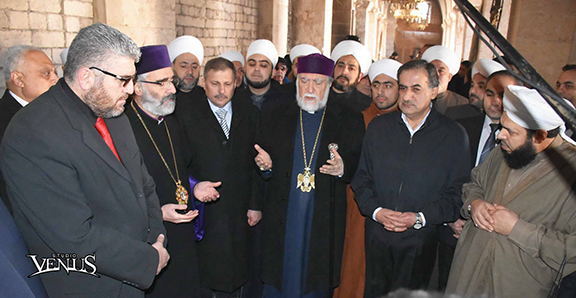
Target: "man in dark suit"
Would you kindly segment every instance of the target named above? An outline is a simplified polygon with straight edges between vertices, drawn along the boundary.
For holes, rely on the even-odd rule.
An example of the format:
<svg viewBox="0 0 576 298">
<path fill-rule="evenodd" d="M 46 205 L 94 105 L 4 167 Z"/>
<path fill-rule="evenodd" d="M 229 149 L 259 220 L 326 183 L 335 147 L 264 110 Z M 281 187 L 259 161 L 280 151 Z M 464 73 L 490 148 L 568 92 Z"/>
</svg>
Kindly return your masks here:
<svg viewBox="0 0 576 298">
<path fill-rule="evenodd" d="M 7 130 L 0 151 L 0 166 L 5 178 L 10 199 L 13 204 L 15 220 L 32 254 L 40 258 L 63 254 L 74 254 L 80 259 L 93 254 L 97 277 L 72 271 L 69 275 L 62 269 L 40 275 L 50 297 L 144 297 L 144 290 L 151 285 L 155 277 L 168 262 L 169 256 L 163 245 L 165 231 L 154 183 L 145 166 L 127 118 L 123 113 L 126 99 L 133 91 L 134 63 L 139 59 L 140 51 L 131 39 L 116 29 L 104 24 L 94 24 L 81 30 L 70 45 L 64 79 L 17 114 Z"/>
<path fill-rule="evenodd" d="M 0 142 L 2 141 L 4 133 L 12 117 L 23 107 L 40 95 L 46 91 L 57 82 L 58 78 L 55 71 L 55 67 L 52 62 L 45 53 L 38 49 L 27 45 L 16 45 L 8 49 L 5 58 L 5 71 L 4 71 L 7 88 L 0 102 Z M 12 208 L 6 192 L 5 182 L 0 174 L 0 195 L 10 213 L 12 213 Z"/>
<path fill-rule="evenodd" d="M 199 259 L 200 279 L 204 297 L 239 297 L 248 278 L 249 269 L 249 227 L 256 225 L 262 216 L 260 210 L 262 186 L 262 180 L 258 175 L 254 159 L 257 153 L 254 146 L 260 133 L 260 113 L 252 103 L 232 99 L 235 87 L 235 71 L 233 63 L 224 58 L 216 58 L 209 61 L 204 67 L 205 89 L 205 96 L 188 101 L 177 102 L 176 114 L 184 127 L 192 156 L 190 172 L 197 180 L 219 181 L 223 184 L 218 189 L 220 196 L 216 201 L 205 204 L 204 222 L 205 232 L 204 238 L 197 244 Z"/>
<path fill-rule="evenodd" d="M 264 229 L 262 266 L 263 271 L 261 276 L 265 284 L 264 297 L 300 297 L 310 293 L 315 297 L 329 297 L 333 287 L 338 287 L 346 221 L 346 187 L 356 170 L 364 129 L 364 125 L 361 115 L 342 107 L 328 97 L 335 62 L 320 54 L 299 57 L 299 71 L 297 79 L 297 100 L 285 104 L 263 115 L 266 143 L 261 146 L 269 153 L 270 161 L 257 157 L 257 164 L 264 170 L 272 169 L 264 210 Z M 328 149 L 331 143 L 336 143 L 340 149 Z"/>
</svg>

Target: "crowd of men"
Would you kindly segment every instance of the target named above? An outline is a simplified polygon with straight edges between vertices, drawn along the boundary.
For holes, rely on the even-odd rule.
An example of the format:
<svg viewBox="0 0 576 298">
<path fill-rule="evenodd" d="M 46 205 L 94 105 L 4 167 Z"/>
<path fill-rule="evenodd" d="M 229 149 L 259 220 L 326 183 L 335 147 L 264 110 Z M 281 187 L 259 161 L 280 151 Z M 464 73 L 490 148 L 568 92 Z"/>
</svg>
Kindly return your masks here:
<svg viewBox="0 0 576 298">
<path fill-rule="evenodd" d="M 576 146 L 563 121 L 538 92 L 523 84 L 511 67 L 487 58 L 466 64 L 447 46 L 430 45 L 419 58 L 403 64 L 391 58 L 372 62 L 369 50 L 357 40 L 341 40 L 328 58 L 310 44 L 295 45 L 287 58 L 281 58 L 271 40 L 254 40 L 244 55 L 234 50 L 205 62 L 203 44 L 194 36 L 180 36 L 169 44 L 138 47 L 128 36 L 103 23 L 82 28 L 64 54 L 63 78 L 58 79 L 52 61 L 37 47 L 18 45 L 8 49 L 4 71 L 7 89 L 0 101 L 0 183 L 2 234 L 9 238 L 0 245 L 0 294 L 15 297 L 322 297 L 383 297 L 401 289 L 432 290 L 467 297 L 547 297 L 551 293 L 573 298 L 576 287 L 576 191 Z M 569 105 L 576 104 L 576 65 L 565 65 L 555 87 Z"/>
</svg>

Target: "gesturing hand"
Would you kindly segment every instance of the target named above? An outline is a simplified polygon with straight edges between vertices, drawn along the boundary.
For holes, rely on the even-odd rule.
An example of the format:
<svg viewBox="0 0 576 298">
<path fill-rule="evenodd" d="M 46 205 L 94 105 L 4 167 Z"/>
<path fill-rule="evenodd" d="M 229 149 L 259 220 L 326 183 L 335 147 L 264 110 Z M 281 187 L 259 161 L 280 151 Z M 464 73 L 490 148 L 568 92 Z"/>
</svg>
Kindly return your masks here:
<svg viewBox="0 0 576 298">
<path fill-rule="evenodd" d="M 223 183 L 219 182 L 201 181 L 197 183 L 194 187 L 193 192 L 194 196 L 201 202 L 205 203 L 209 202 L 214 201 L 220 197 L 219 192 L 215 189 Z"/>
<path fill-rule="evenodd" d="M 452 223 L 448 223 L 448 225 L 454 232 L 453 236 L 458 239 L 463 229 L 463 225 L 467 222 L 465 221 L 467 220 L 459 219 L 458 220 Z"/>
<path fill-rule="evenodd" d="M 153 245 L 152 243 L 152 247 L 156 249 L 159 255 L 159 261 L 157 270 L 156 275 L 158 275 L 167 264 L 170 258 L 170 256 L 166 249 L 164 248 L 163 244 L 165 237 L 163 234 L 160 234 L 157 239 L 157 240 Z"/>
<path fill-rule="evenodd" d="M 325 164 L 321 167 L 320 168 L 320 173 L 335 176 L 342 176 L 344 173 L 344 163 L 342 158 L 339 154 L 337 150 L 331 147 L 330 152 L 334 155 L 334 159 L 329 159 L 327 160 L 327 164 Z"/>
<path fill-rule="evenodd" d="M 257 144 L 255 144 L 254 147 L 257 150 L 258 154 L 255 158 L 256 165 L 260 168 L 261 171 L 266 171 L 271 169 L 272 167 L 272 161 L 270 155 L 263 149 Z"/>
<path fill-rule="evenodd" d="M 198 210 L 192 210 L 184 214 L 181 214 L 175 211 L 178 210 L 187 210 L 187 204 L 166 204 L 161 207 L 163 220 L 171 222 L 176 224 L 189 222 L 195 218 L 198 214 Z"/>
</svg>

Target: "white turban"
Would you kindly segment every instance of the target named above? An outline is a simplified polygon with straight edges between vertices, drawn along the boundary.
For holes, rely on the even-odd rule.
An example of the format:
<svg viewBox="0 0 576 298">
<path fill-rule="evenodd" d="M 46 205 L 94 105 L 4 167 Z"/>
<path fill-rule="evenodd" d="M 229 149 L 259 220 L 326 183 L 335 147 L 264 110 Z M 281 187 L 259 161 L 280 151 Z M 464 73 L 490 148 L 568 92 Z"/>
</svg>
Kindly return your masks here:
<svg viewBox="0 0 576 298">
<path fill-rule="evenodd" d="M 307 44 L 301 44 L 294 46 L 290 51 L 290 59 L 293 64 L 296 58 L 301 56 L 305 56 L 316 53 L 320 54 L 321 52 L 315 47 L 311 45 Z"/>
<path fill-rule="evenodd" d="M 564 122 L 546 101 L 536 90 L 521 86 L 510 85 L 505 89 L 503 101 L 504 110 L 510 119 L 517 124 L 527 129 L 534 130 L 551 130 L 560 127 L 560 133 L 562 138 L 572 144 L 576 145 L 576 143 L 564 133 L 566 129 Z"/>
<path fill-rule="evenodd" d="M 358 62 L 360 67 L 360 71 L 365 75 L 367 74 L 371 64 L 371 55 L 368 49 L 362 44 L 356 41 L 348 40 L 344 40 L 337 44 L 334 48 L 331 54 L 331 59 L 337 63 L 340 58 L 347 55 L 352 55 Z"/>
<path fill-rule="evenodd" d="M 263 39 L 259 39 L 251 43 L 247 51 L 246 60 L 248 60 L 251 56 L 255 54 L 259 54 L 263 55 L 269 59 L 272 64 L 272 68 L 275 68 L 276 64 L 278 60 L 278 53 L 273 43 L 269 40 Z"/>
<path fill-rule="evenodd" d="M 60 54 L 61 62 L 62 60 L 62 65 L 66 65 L 65 64 L 67 60 L 67 56 L 69 48 L 67 48 L 63 50 Z"/>
<path fill-rule="evenodd" d="M 168 45 L 168 50 L 171 62 L 173 62 L 179 56 L 184 53 L 190 53 L 195 56 L 198 60 L 200 65 L 202 65 L 204 57 L 204 50 L 203 46 L 201 42 L 198 38 L 191 36 L 185 35 L 177 38 Z"/>
<path fill-rule="evenodd" d="M 398 81 L 397 74 L 398 70 L 402 65 L 401 63 L 395 60 L 391 59 L 383 59 L 373 63 L 370 67 L 369 72 L 369 76 L 371 83 L 379 74 L 384 74 Z"/>
<path fill-rule="evenodd" d="M 471 74 L 473 78 L 475 76 L 474 75 L 478 73 L 487 78 L 492 74 L 495 72 L 499 71 L 506 70 L 504 66 L 503 66 L 499 63 L 489 59 L 483 58 L 481 58 L 474 63 Z"/>
<path fill-rule="evenodd" d="M 241 63 L 242 67 L 244 67 L 245 61 L 244 57 L 243 56 L 240 52 L 234 51 L 230 51 L 223 53 L 219 56 L 232 62 L 237 61 Z"/>
<path fill-rule="evenodd" d="M 451 74 L 455 75 L 459 70 L 461 62 L 459 57 L 454 52 L 445 46 L 437 45 L 429 48 L 424 52 L 421 59 L 430 62 L 437 60 L 441 61 L 447 65 Z"/>
</svg>

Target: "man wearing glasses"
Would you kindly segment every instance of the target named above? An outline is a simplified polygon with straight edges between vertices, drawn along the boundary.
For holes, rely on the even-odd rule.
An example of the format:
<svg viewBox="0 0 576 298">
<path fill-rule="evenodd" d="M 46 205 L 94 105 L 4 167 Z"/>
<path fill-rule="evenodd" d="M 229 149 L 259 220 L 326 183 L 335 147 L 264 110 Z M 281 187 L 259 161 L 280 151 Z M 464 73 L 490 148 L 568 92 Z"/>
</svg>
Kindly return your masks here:
<svg viewBox="0 0 576 298">
<path fill-rule="evenodd" d="M 0 152 L 0 167 L 4 175 L 16 222 L 25 239 L 31 254 L 37 256 L 39 262 L 49 257 L 65 264 L 75 261 L 77 269 L 83 268 L 85 257 L 92 256 L 94 268 L 84 266 L 91 274 L 65 270 L 60 266 L 40 276 L 50 297 L 88 296 L 93 297 L 141 297 L 167 263 L 170 257 L 164 246 L 165 231 L 154 181 L 147 171 L 127 117 L 123 114 L 125 101 L 133 91 L 134 63 L 140 59 L 140 50 L 130 38 L 108 25 L 94 24 L 81 30 L 70 46 L 63 79 L 17 114 L 6 131 Z"/>
</svg>

